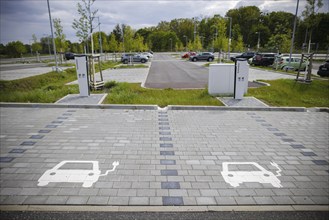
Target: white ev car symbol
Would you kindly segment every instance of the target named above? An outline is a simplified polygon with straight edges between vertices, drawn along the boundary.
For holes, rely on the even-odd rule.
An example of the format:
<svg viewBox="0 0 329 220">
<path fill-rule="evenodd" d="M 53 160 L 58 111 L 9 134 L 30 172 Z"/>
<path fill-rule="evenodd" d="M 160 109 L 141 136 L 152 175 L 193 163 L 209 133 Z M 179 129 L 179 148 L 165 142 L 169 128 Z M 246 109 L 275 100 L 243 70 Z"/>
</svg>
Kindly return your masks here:
<svg viewBox="0 0 329 220">
<path fill-rule="evenodd" d="M 261 166 L 257 163 L 253 162 L 222 162 L 223 170 L 221 173 L 225 181 L 231 185 L 231 186 L 235 187 L 239 186 L 239 184 L 246 182 L 251 182 L 268 183 L 272 184 L 273 187 L 281 188 L 282 187 L 281 182 L 277 177 L 277 176 L 281 176 L 281 171 L 282 171 L 276 163 L 272 162 L 271 165 L 277 168 L 277 173 L 275 176 L 272 172 L 268 171 Z M 228 165 L 253 165 L 261 171 L 229 171 Z"/>
<path fill-rule="evenodd" d="M 113 167 L 111 170 L 108 170 L 103 174 L 100 173 L 98 161 L 62 161 L 53 168 L 48 170 L 39 178 L 38 182 L 38 186 L 45 186 L 51 182 L 64 182 L 77 183 L 81 182 L 83 187 L 91 187 L 94 183 L 98 181 L 99 177 L 108 175 L 109 172 L 113 172 L 119 164 L 118 160 L 112 163 Z M 88 165 L 92 164 L 92 169 L 59 169 L 65 165 L 77 165 L 75 166 L 84 165 Z"/>
</svg>

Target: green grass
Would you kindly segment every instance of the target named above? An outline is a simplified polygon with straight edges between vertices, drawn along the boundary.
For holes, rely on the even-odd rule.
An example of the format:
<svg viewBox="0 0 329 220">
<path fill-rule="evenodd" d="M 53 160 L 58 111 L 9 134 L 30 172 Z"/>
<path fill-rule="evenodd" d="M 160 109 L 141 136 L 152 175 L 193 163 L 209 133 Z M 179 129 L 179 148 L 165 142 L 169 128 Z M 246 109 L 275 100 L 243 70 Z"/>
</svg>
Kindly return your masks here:
<svg viewBox="0 0 329 220">
<path fill-rule="evenodd" d="M 223 104 L 217 100 L 217 99 L 209 95 L 206 89 L 192 90 L 180 90 L 166 89 L 162 90 L 156 89 L 147 89 L 140 87 L 140 84 L 117 83 L 111 87 L 109 94 L 104 101 L 103 104 L 148 104 L 159 105 L 160 107 L 164 107 L 168 105 L 199 105 L 218 106 Z"/>
<path fill-rule="evenodd" d="M 64 96 L 68 94 L 75 93 L 79 93 L 78 85 L 64 85 L 67 83 L 76 80 L 76 75 L 75 68 L 71 68 L 59 73 L 55 72 L 51 72 L 46 74 L 39 75 L 26 78 L 9 81 L 0 80 L 0 102 L 21 102 L 44 103 L 51 103 L 56 101 Z"/>
<path fill-rule="evenodd" d="M 272 85 L 268 87 L 253 88 L 249 88 L 247 96 L 253 96 L 257 98 L 262 100 L 271 106 L 279 106 L 302 107 L 329 107 L 329 80 L 315 80 L 310 84 L 300 83 L 290 79 L 278 79 L 280 80 L 264 81 Z"/>
</svg>

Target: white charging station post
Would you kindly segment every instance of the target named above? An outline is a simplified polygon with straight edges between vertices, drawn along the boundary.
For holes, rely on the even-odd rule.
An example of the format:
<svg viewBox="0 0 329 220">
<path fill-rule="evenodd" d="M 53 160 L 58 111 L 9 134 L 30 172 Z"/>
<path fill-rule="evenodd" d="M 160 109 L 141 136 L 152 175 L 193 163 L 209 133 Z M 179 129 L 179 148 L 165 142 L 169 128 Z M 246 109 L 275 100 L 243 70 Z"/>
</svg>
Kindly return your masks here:
<svg viewBox="0 0 329 220">
<path fill-rule="evenodd" d="M 85 55 L 75 55 L 75 59 L 77 74 L 78 82 L 79 86 L 80 96 L 89 96 L 90 94 L 89 86 L 88 71 L 88 67 L 87 56 Z"/>
<path fill-rule="evenodd" d="M 243 99 L 243 95 L 244 95 L 246 88 L 248 88 L 248 81 L 249 65 L 247 61 L 248 60 L 243 59 L 243 60 L 236 59 L 235 64 L 234 83 L 234 99 Z"/>
</svg>

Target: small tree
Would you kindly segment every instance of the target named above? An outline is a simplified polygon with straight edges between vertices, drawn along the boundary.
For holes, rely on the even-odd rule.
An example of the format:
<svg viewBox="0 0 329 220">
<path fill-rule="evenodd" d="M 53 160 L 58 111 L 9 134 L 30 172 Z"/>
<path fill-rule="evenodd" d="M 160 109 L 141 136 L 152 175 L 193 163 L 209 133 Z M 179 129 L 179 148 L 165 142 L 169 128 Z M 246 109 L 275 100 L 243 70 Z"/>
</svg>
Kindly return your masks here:
<svg viewBox="0 0 329 220">
<path fill-rule="evenodd" d="M 93 31 L 93 21 L 99 9 L 92 11 L 91 7 L 96 0 L 82 0 L 83 5 L 79 3 L 77 4 L 78 10 L 78 12 L 80 16 L 79 20 L 74 19 L 72 26 L 76 31 L 76 35 L 82 43 L 83 41 L 85 45 L 88 45 L 86 41 L 87 41 L 89 36 Z"/>
<path fill-rule="evenodd" d="M 108 42 L 109 47 L 109 51 L 114 52 L 118 51 L 119 50 L 119 46 L 115 36 L 113 33 L 110 35 L 109 44 Z"/>
<path fill-rule="evenodd" d="M 39 50 L 40 52 L 42 49 L 42 44 L 41 46 L 40 41 L 39 43 L 35 34 L 33 34 L 32 37 L 33 41 L 32 46 L 32 50 L 36 52 L 37 55 Z"/>
<path fill-rule="evenodd" d="M 68 43 L 67 43 L 65 34 L 63 32 L 63 28 L 61 24 L 61 20 L 58 18 L 57 18 L 53 19 L 53 20 L 55 31 L 55 43 L 56 47 L 60 53 L 61 61 L 62 63 L 63 59 L 63 54 L 68 47 Z"/>
</svg>

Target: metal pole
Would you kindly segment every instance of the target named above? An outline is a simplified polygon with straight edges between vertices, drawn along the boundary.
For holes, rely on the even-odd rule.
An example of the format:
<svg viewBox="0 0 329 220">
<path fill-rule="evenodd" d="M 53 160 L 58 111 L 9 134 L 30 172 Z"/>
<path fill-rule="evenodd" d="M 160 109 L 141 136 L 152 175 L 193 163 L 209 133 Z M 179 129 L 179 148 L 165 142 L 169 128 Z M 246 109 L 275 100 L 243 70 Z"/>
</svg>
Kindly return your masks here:
<svg viewBox="0 0 329 220">
<path fill-rule="evenodd" d="M 226 17 L 229 18 L 230 22 L 229 32 L 229 36 L 228 49 L 228 59 L 230 59 L 230 50 L 231 40 L 231 36 L 232 22 L 232 17 Z"/>
<path fill-rule="evenodd" d="M 102 41 L 100 27 L 100 23 L 99 16 L 96 18 L 98 18 L 99 32 L 99 38 L 100 50 L 100 54 L 104 53 L 103 52 L 102 47 Z"/>
<path fill-rule="evenodd" d="M 57 59 L 56 48 L 54 36 L 53 31 L 52 21 L 51 17 L 51 13 L 50 9 L 49 0 L 47 0 L 48 9 L 49 15 L 50 25 L 52 38 L 53 44 L 54 54 L 55 60 L 56 72 L 58 72 L 58 64 Z"/>
<path fill-rule="evenodd" d="M 299 0 L 297 0 L 296 10 L 295 15 L 294 21 L 293 32 L 291 42 L 291 44 L 289 58 L 289 65 L 288 63 L 289 67 L 291 63 L 291 60 L 293 48 L 295 33 L 296 25 L 297 21 L 297 17 L 299 2 Z"/>
</svg>

